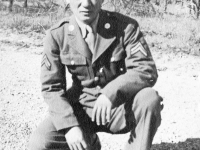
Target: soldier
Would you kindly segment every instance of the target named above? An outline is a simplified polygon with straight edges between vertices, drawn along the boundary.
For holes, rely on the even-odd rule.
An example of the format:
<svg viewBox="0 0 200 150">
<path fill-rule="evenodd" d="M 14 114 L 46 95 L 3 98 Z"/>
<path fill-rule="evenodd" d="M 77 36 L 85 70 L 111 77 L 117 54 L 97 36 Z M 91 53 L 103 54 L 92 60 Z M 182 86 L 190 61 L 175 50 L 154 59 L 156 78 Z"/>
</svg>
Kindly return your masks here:
<svg viewBox="0 0 200 150">
<path fill-rule="evenodd" d="M 73 14 L 69 20 L 65 19 L 50 29 L 47 34 L 45 39 L 43 56 L 41 66 L 41 73 L 42 93 L 45 100 L 49 106 L 49 117 L 42 122 L 37 129 L 31 136 L 29 145 L 31 150 L 87 150 L 101 150 L 101 145 L 96 132 L 105 132 L 115 134 L 125 133 L 130 132 L 130 138 L 125 144 L 125 150 L 149 150 L 151 146 L 153 138 L 161 121 L 160 113 L 162 108 L 161 103 L 162 99 L 154 89 L 150 88 L 156 83 L 157 77 L 157 70 L 150 51 L 137 22 L 133 19 L 118 13 L 102 10 L 101 7 L 103 0 L 69 0 L 70 6 Z M 72 76 L 73 83 L 70 89 L 66 89 L 67 84 L 66 79 L 66 68 Z"/>
</svg>

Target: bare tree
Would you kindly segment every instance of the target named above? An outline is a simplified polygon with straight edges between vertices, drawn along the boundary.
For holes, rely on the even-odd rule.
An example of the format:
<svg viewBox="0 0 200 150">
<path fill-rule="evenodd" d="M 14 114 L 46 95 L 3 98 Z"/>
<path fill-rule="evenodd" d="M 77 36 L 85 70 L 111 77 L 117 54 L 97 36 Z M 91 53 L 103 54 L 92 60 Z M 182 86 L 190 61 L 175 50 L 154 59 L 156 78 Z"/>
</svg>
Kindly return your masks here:
<svg viewBox="0 0 200 150">
<path fill-rule="evenodd" d="M 13 8 L 14 0 L 9 0 L 8 11 L 11 12 L 14 10 L 11 8 Z M 26 10 L 28 6 L 28 0 L 24 0 L 23 8 Z"/>
</svg>

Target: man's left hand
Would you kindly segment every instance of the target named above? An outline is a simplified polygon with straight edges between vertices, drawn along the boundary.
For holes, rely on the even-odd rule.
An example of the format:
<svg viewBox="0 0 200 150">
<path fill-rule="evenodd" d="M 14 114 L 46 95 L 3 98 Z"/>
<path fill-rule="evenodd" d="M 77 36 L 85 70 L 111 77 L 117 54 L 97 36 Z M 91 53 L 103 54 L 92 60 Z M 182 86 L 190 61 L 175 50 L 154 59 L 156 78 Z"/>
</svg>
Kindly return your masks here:
<svg viewBox="0 0 200 150">
<path fill-rule="evenodd" d="M 105 95 L 101 94 L 97 99 L 93 109 L 92 116 L 92 121 L 95 121 L 96 120 L 97 125 L 104 125 L 108 122 L 110 122 L 111 114 L 112 104 L 111 102 Z"/>
</svg>

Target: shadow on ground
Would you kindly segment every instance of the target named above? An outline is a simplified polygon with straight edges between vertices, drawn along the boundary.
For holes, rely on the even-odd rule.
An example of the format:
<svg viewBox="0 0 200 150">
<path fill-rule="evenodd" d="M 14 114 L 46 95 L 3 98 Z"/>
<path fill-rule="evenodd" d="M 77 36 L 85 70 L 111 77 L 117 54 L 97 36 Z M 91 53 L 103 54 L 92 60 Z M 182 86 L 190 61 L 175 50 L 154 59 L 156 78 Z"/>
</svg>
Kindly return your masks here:
<svg viewBox="0 0 200 150">
<path fill-rule="evenodd" d="M 151 149 L 152 150 L 200 150 L 200 138 L 190 138 L 186 140 L 187 141 L 176 143 L 168 143 L 154 144 Z"/>
</svg>

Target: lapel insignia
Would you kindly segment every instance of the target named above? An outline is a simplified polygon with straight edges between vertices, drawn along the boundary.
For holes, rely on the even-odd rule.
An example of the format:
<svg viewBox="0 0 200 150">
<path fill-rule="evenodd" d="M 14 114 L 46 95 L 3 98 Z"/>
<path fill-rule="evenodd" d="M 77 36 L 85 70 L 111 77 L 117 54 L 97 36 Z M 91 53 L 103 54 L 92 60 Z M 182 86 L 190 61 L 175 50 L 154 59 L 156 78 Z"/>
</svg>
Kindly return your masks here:
<svg viewBox="0 0 200 150">
<path fill-rule="evenodd" d="M 45 54 L 42 58 L 41 66 L 45 65 L 48 70 L 51 70 L 51 64 L 46 54 Z"/>
<path fill-rule="evenodd" d="M 99 72 L 102 73 L 103 73 L 103 68 L 104 67 L 100 68 Z"/>
<path fill-rule="evenodd" d="M 111 25 L 108 23 L 106 23 L 104 27 L 106 28 L 104 29 L 110 29 Z"/>
<path fill-rule="evenodd" d="M 106 12 L 102 10 L 99 14 L 99 18 L 97 28 L 97 34 L 96 39 L 95 50 L 93 54 L 92 63 L 93 63 L 108 50 L 109 47 L 116 42 L 117 35 L 116 30 L 117 32 L 117 26 L 115 17 L 109 16 Z"/>
<path fill-rule="evenodd" d="M 111 57 L 111 60 L 109 61 L 114 62 L 115 61 L 115 57 Z"/>
<path fill-rule="evenodd" d="M 68 29 L 70 32 L 74 31 L 75 28 L 74 25 L 69 25 Z"/>
<path fill-rule="evenodd" d="M 130 54 L 133 55 L 138 52 L 140 52 L 145 56 L 147 57 L 147 52 L 146 51 L 140 42 L 139 42 L 135 45 L 137 46 L 134 46 L 131 50 Z"/>
</svg>

